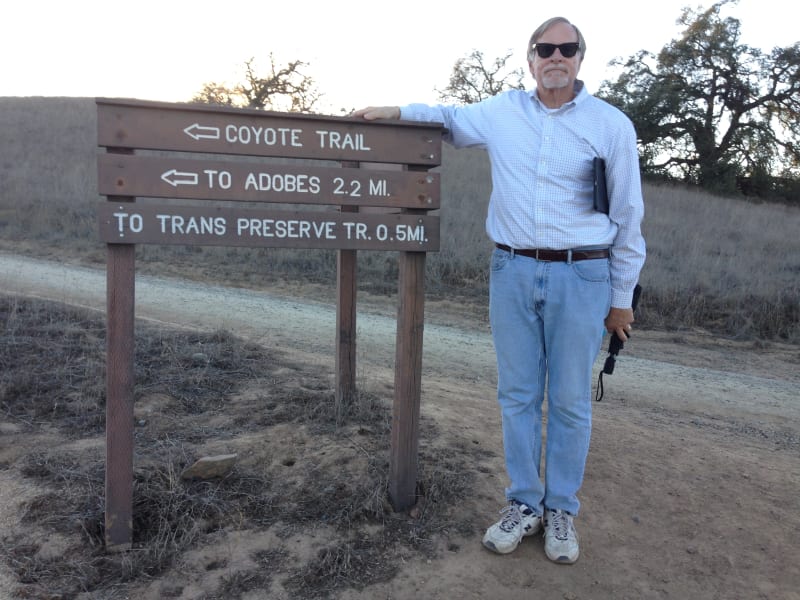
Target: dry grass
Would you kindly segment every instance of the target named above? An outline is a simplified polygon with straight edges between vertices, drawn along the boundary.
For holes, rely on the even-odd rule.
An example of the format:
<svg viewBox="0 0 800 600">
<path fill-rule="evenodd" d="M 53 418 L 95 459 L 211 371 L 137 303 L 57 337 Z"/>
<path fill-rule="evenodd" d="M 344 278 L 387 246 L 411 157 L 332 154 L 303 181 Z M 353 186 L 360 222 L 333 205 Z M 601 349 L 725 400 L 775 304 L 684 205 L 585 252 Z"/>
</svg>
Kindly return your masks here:
<svg viewBox="0 0 800 600">
<path fill-rule="evenodd" d="M 753 204 L 741 199 L 721 198 L 679 187 L 645 185 L 646 219 L 644 226 L 650 254 L 642 278 L 645 293 L 638 318 L 640 326 L 675 329 L 704 328 L 720 335 L 800 342 L 800 205 Z M 96 132 L 93 99 L 68 98 L 0 98 L 0 145 L 4 150 L 0 171 L 0 247 L 98 264 L 105 260 L 94 222 L 94 203 L 98 201 L 94 160 Z M 484 234 L 485 210 L 490 189 L 489 166 L 482 150 L 453 150 L 445 145 L 442 173 L 441 251 L 427 256 L 427 293 L 482 305 L 487 300 L 487 265 L 491 247 Z M 247 286 L 268 286 L 276 280 L 299 280 L 330 286 L 335 284 L 335 253 L 331 251 L 141 246 L 136 250 L 139 268 L 146 271 Z M 359 289 L 382 295 L 396 292 L 397 261 L 394 253 L 362 251 L 359 255 Z"/>
<path fill-rule="evenodd" d="M 103 542 L 104 457 L 101 453 L 104 404 L 104 322 L 101 315 L 48 303 L 0 296 L 0 408 L 4 421 L 18 424 L 17 451 L 7 450 L 0 468 L 17 470 L 38 492 L 25 506 L 20 527 L 6 530 L 0 538 L 3 560 L 19 581 L 13 595 L 20 598 L 123 598 L 137 586 L 166 573 L 193 548 L 214 545 L 215 536 L 231 531 L 277 532 L 278 540 L 326 529 L 329 543 L 302 561 L 287 546 L 266 542 L 233 570 L 225 569 L 216 589 L 207 589 L 207 598 L 239 598 L 248 591 L 280 585 L 294 597 L 325 598 L 349 586 L 358 588 L 393 577 L 402 556 L 435 554 L 452 534 L 471 534 L 473 525 L 450 510 L 469 490 L 482 451 L 441 440 L 434 424 L 422 419 L 418 503 L 416 517 L 391 511 L 387 498 L 389 401 L 365 390 L 338 425 L 329 377 L 288 362 L 280 355 L 222 333 L 200 334 L 137 325 L 136 445 L 134 483 L 133 551 L 120 555 L 106 555 Z M 187 482 L 179 477 L 185 466 L 222 443 L 243 449 L 235 471 L 223 479 Z M 166 580 L 161 592 L 164 597 L 181 595 L 181 587 Z M 54 539 L 61 540 L 64 552 L 47 552 Z M 36 368 L 45 353 L 52 368 Z M 53 433 L 70 443 L 52 444 Z M 48 436 L 52 442 L 41 445 L 36 439 Z M 157 399 L 159 411 L 146 412 Z"/>
<path fill-rule="evenodd" d="M 700 327 L 744 339 L 756 337 L 800 342 L 800 238 L 795 233 L 800 230 L 800 212 L 798 208 L 775 204 L 754 204 L 668 187 L 648 187 L 647 192 L 647 216 L 645 234 L 648 241 L 648 261 L 642 278 L 647 291 L 642 320 L 663 327 Z"/>
</svg>

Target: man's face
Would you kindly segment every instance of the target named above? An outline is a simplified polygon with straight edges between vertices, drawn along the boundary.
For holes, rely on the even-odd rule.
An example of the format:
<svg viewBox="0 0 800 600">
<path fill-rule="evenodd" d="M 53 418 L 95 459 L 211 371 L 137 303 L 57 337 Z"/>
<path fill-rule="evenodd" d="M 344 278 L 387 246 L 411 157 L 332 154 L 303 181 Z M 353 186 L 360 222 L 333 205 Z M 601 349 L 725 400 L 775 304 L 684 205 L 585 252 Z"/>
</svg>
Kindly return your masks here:
<svg viewBox="0 0 800 600">
<path fill-rule="evenodd" d="M 560 50 L 556 49 L 549 58 L 541 58 L 537 53 L 529 64 L 530 70 L 539 87 L 544 89 L 551 90 L 566 88 L 572 88 L 580 68 L 582 57 L 580 51 L 570 58 L 563 57 Z M 579 41 L 577 34 L 571 25 L 564 23 L 556 23 L 549 28 L 535 43 L 542 43 L 559 44 Z"/>
</svg>

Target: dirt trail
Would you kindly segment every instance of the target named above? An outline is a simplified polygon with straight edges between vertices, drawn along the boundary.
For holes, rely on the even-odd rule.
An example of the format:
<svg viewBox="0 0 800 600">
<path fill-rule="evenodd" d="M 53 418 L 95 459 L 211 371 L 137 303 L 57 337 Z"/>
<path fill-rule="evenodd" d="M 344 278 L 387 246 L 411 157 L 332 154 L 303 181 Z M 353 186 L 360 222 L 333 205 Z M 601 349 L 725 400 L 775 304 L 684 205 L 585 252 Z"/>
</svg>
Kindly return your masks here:
<svg viewBox="0 0 800 600">
<path fill-rule="evenodd" d="M 265 292 L 142 275 L 136 275 L 136 317 L 205 330 L 226 329 L 255 341 L 322 357 L 334 357 L 335 306 L 302 298 L 292 299 Z M 700 366 L 700 360 L 679 354 L 698 351 L 673 342 L 675 363 L 634 356 L 647 355 L 645 334 L 640 342 L 639 333 L 619 358 L 614 376 L 606 379 L 608 389 L 626 389 L 631 395 L 661 399 L 668 395 L 674 408 L 702 404 L 710 411 L 728 412 L 733 405 L 741 409 L 800 421 L 800 402 L 796 402 L 800 372 L 786 380 L 776 379 L 772 373 L 757 374 L 751 365 L 743 372 L 738 372 L 752 357 L 721 356 L 725 364 L 718 367 Z M 105 270 L 56 263 L 0 253 L 0 290 L 105 310 Z M 423 372 L 433 378 L 447 378 L 494 384 L 495 372 L 494 354 L 488 328 L 456 327 L 437 324 L 435 314 L 425 322 L 423 357 Z M 360 311 L 357 318 L 358 336 L 358 362 L 375 367 L 393 368 L 396 326 L 395 315 L 388 310 L 381 314 Z"/>
<path fill-rule="evenodd" d="M 343 594 L 343 598 L 544 598 L 548 599 L 639 598 L 800 599 L 800 567 L 796 560 L 800 526 L 800 349 L 772 344 L 755 350 L 753 344 L 726 342 L 698 333 L 680 335 L 638 331 L 618 361 L 615 375 L 606 378 L 606 400 L 595 404 L 595 428 L 578 526 L 582 539 L 582 559 L 573 567 L 553 566 L 544 558 L 541 543 L 527 540 L 511 557 L 497 557 L 482 550 L 478 540 L 464 540 L 459 550 L 431 563 L 409 563 L 392 583 Z M 335 306 L 263 292 L 136 275 L 136 316 L 204 330 L 225 329 L 331 369 L 333 365 Z M 422 410 L 450 435 L 462 436 L 494 453 L 490 468 L 464 506 L 491 522 L 500 506 L 504 481 L 498 416 L 494 400 L 494 353 L 486 324 L 455 326 L 432 306 L 427 313 L 424 335 Z M 0 253 L 0 288 L 2 292 L 35 296 L 101 310 L 105 307 L 105 271 Z M 385 309 L 358 313 L 358 368 L 360 376 L 391 382 L 395 348 L 395 309 L 389 304 Z"/>
</svg>

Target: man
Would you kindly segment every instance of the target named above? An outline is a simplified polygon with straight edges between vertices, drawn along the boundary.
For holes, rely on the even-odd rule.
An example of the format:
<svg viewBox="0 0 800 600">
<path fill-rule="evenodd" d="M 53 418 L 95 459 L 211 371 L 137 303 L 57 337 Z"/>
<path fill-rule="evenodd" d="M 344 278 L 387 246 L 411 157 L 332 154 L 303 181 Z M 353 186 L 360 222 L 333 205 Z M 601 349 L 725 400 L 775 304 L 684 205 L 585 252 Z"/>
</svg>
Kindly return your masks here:
<svg viewBox="0 0 800 600">
<path fill-rule="evenodd" d="M 633 323 L 632 293 L 645 259 L 645 245 L 640 229 L 643 207 L 635 131 L 630 120 L 617 109 L 589 94 L 577 76 L 587 47 L 580 31 L 565 18 L 557 17 L 545 22 L 532 34 L 528 49 L 529 68 L 537 84 L 534 91 L 511 90 L 471 106 L 453 107 L 414 104 L 404 107 L 368 107 L 353 114 L 366 119 L 392 118 L 443 123 L 447 130 L 445 140 L 457 147 L 480 146 L 489 151 L 493 186 L 486 223 L 487 234 L 496 245 L 492 255 L 490 283 L 490 319 L 498 366 L 498 402 L 501 409 L 506 470 L 510 480 L 501 520 L 488 528 L 482 544 L 501 555 L 515 550 L 523 538 L 544 530 L 546 556 L 555 562 L 571 564 L 579 558 L 579 543 L 573 520 L 579 511 L 578 492 L 582 484 L 590 440 L 592 368 L 602 343 L 603 329 L 625 341 Z M 610 214 L 595 211 L 592 203 L 593 177 L 592 160 L 596 157 L 606 159 Z M 547 386 L 546 445 L 543 441 L 542 408 Z M 541 451 L 545 444 L 544 473 L 540 473 Z"/>
</svg>

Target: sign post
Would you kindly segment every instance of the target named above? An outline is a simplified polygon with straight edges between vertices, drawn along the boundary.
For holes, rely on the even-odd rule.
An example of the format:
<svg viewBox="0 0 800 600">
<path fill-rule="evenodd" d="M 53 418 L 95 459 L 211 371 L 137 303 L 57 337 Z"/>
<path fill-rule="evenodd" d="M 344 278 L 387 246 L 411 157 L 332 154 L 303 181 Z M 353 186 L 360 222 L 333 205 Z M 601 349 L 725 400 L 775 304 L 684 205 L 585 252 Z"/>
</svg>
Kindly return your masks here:
<svg viewBox="0 0 800 600">
<path fill-rule="evenodd" d="M 131 548 L 132 530 L 135 244 L 164 244 L 337 249 L 336 415 L 355 395 L 356 261 L 358 250 L 400 251 L 395 378 L 388 495 L 396 511 L 415 505 L 424 307 L 425 253 L 439 250 L 439 217 L 428 213 L 440 208 L 440 175 L 429 171 L 441 163 L 441 125 L 404 122 L 368 122 L 357 119 L 127 100 L 97 99 L 98 145 L 108 152 L 98 155 L 98 191 L 108 199 L 98 206 L 99 237 L 108 245 L 107 282 L 107 364 L 106 547 L 111 551 Z M 137 197 L 152 199 L 145 204 L 136 202 Z"/>
</svg>

